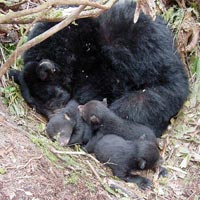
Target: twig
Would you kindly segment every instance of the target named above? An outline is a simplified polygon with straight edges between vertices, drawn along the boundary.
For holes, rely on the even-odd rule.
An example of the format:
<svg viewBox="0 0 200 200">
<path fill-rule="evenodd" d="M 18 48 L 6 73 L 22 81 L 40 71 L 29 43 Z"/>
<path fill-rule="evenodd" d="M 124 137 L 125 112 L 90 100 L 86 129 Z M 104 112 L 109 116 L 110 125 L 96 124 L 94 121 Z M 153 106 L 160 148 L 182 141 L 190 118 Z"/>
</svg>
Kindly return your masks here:
<svg viewBox="0 0 200 200">
<path fill-rule="evenodd" d="M 63 5 L 82 5 L 95 7 L 101 9 L 108 9 L 108 7 L 107 6 L 98 4 L 98 3 L 87 0 L 50 0 L 52 1 L 48 1 L 34 8 L 20 11 L 16 12 L 10 12 L 7 14 L 3 16 L 1 16 L 0 20 L 0 24 L 3 23 L 5 23 L 10 20 L 14 18 L 17 18 L 32 14 L 36 13 L 41 12 L 45 9 L 47 9 L 54 6 Z"/>
<path fill-rule="evenodd" d="M 175 171 L 177 171 L 183 174 L 187 174 L 187 172 L 182 170 L 181 168 L 180 170 L 180 168 L 167 165 L 165 167 L 169 169 L 171 169 Z"/>
<path fill-rule="evenodd" d="M 108 180 L 108 185 L 115 190 L 121 190 L 122 193 L 129 196 L 130 198 L 131 196 L 131 199 L 137 200 L 141 200 L 144 199 L 140 197 L 135 193 L 126 186 L 128 185 L 126 185 L 122 182 L 111 179 Z"/>
<path fill-rule="evenodd" d="M 0 58 L 1 62 L 0 60 L 0 65 L 3 65 L 3 61 L 4 63 L 6 61 L 6 57 L 3 50 L 1 46 L 0 47 Z M 3 76 L 0 80 L 3 87 L 6 87 L 5 81 L 6 83 L 6 78 L 4 77 Z"/>
<path fill-rule="evenodd" d="M 96 163 L 100 163 L 99 162 L 96 158 L 89 154 L 84 152 L 78 152 L 64 151 L 59 151 L 52 148 L 51 151 L 56 154 L 60 154 L 71 155 L 83 155 L 88 157 L 95 161 Z"/>
<path fill-rule="evenodd" d="M 98 173 L 96 171 L 89 161 L 88 160 L 86 161 L 88 165 L 98 180 L 104 188 L 105 188 L 104 184 Z"/>
<path fill-rule="evenodd" d="M 94 168 L 91 163 L 87 160 L 88 161 L 86 161 L 89 167 L 92 171 L 93 173 L 96 177 L 102 186 L 107 192 L 112 194 L 115 195 L 117 194 L 113 191 L 110 190 L 112 190 L 108 185 L 103 182 L 99 175 Z M 111 199 L 112 199 L 109 195 L 107 196 Z"/>
<path fill-rule="evenodd" d="M 68 8 L 62 7 L 57 8 L 59 7 L 53 8 L 52 6 L 48 8 L 51 10 L 41 17 L 40 20 L 40 21 L 45 22 L 58 22 L 63 20 L 71 14 L 76 8 L 72 7 Z M 91 8 L 89 8 L 89 7 L 77 16 L 77 19 L 81 18 L 92 17 L 96 17 L 106 10 L 112 7 L 112 5 L 118 0 L 111 0 L 103 1 L 101 0 L 102 4 L 104 4 L 105 5 L 98 4 L 105 7 L 102 9 L 100 9 L 94 6 Z M 15 17 L 15 16 L 11 18 L 12 17 L 7 18 L 3 23 L 12 24 L 25 24 L 32 23 L 38 16 L 42 11 L 41 12 L 31 13 L 22 17 Z M 23 13 L 25 11 L 19 11 Z M 5 15 L 6 16 L 9 14 Z"/>
<path fill-rule="evenodd" d="M 66 151 L 57 151 L 59 150 L 52 149 L 52 152 L 55 153 L 60 154 L 73 155 L 88 155 L 84 152 L 80 152 Z"/>
<path fill-rule="evenodd" d="M 15 58 L 20 55 L 24 53 L 27 50 L 37 44 L 43 41 L 54 34 L 62 29 L 68 25 L 73 21 L 78 18 L 80 18 L 80 13 L 85 9 L 86 5 L 85 5 L 81 6 L 80 6 L 73 11 L 68 17 L 61 22 L 54 26 L 50 29 L 34 38 L 31 40 L 30 40 L 25 44 L 15 50 L 10 56 L 4 64 L 3 63 L 0 69 L 0 79 L 4 75 L 9 68 L 14 62 Z M 94 2 L 90 2 L 89 0 L 82 0 L 82 4 L 85 4 L 89 1 L 89 4 L 87 4 L 88 5 L 92 5 L 98 7 L 105 9 L 104 10 L 100 10 L 98 9 L 93 11 L 93 12 L 94 13 L 90 12 L 93 16 L 99 15 L 106 9 L 111 7 L 117 0 L 108 0 L 103 2 L 106 2 L 106 7 L 105 5 L 103 6 Z M 72 1 L 73 0 L 68 0 L 67 3 L 72 3 Z M 74 3 L 75 2 L 80 4 L 80 1 L 75 0 Z M 62 0 L 63 3 L 64 1 L 66 4 L 66 0 Z M 87 15 L 90 13 L 84 13 Z M 58 1 L 58 0 L 56 1 L 54 1 L 54 3 Z M 61 3 L 61 0 L 59 0 L 59 3 L 60 1 Z M 50 4 L 53 5 L 55 4 Z"/>
<path fill-rule="evenodd" d="M 25 164 L 17 167 L 18 169 L 22 169 L 26 167 L 26 165 L 27 167 L 29 163 L 34 160 L 38 160 L 42 158 L 44 156 L 42 155 L 38 156 L 40 157 L 33 157 Z"/>
<path fill-rule="evenodd" d="M 33 112 L 31 112 L 31 115 L 37 119 L 38 120 L 40 121 L 38 122 L 46 123 L 47 122 L 46 118 L 45 118 L 41 115 L 37 115 L 39 114 L 33 111 L 33 109 L 31 109 Z"/>
<path fill-rule="evenodd" d="M 148 0 L 142 1 L 144 0 L 138 0 L 136 6 L 135 12 L 134 14 L 134 18 L 133 20 L 135 24 L 137 22 L 139 18 L 140 10 L 144 11 L 142 12 L 151 16 L 154 21 L 156 17 L 156 11 L 155 7 L 156 9 L 155 1 L 153 0 Z"/>
<path fill-rule="evenodd" d="M 65 9 L 61 8 L 58 9 L 54 8 L 50 8 L 52 9 L 40 18 L 39 22 L 58 22 L 63 20 L 71 14 L 76 8 L 69 8 Z M 26 16 L 22 18 L 13 18 L 6 21 L 6 24 L 28 24 L 33 22 L 36 17 L 37 19 L 38 14 L 40 14 L 40 12 L 35 14 L 27 16 Z M 105 11 L 105 9 L 99 9 L 95 8 L 97 9 L 86 10 L 81 13 L 80 14 L 76 19 L 91 17 L 96 17 L 100 15 L 101 13 Z"/>
<path fill-rule="evenodd" d="M 17 166 L 10 166 L 6 167 L 6 170 L 13 169 L 22 169 L 26 167 L 31 161 L 40 159 L 44 156 L 42 155 L 38 156 L 40 157 L 34 157 L 28 160 L 28 162 L 26 164 L 22 165 L 15 167 Z"/>
<path fill-rule="evenodd" d="M 192 39 L 188 46 L 186 47 L 186 51 L 189 52 L 191 52 L 195 47 L 199 41 L 200 26 L 200 23 L 198 28 L 198 26 L 194 28 L 193 27 L 192 33 L 193 31 L 192 35 Z"/>
<path fill-rule="evenodd" d="M 79 6 L 70 16 L 61 22 L 57 24 L 48 30 L 34 38 L 29 41 L 14 51 L 11 55 L 3 65 L 0 69 L 0 79 L 4 75 L 11 65 L 13 63 L 15 56 L 18 56 L 25 52 L 26 50 L 43 41 L 54 34 L 62 29 L 68 25 L 73 21 L 74 21 L 79 14 L 86 6 Z"/>
<path fill-rule="evenodd" d="M 16 49 L 20 48 L 18 47 L 22 45 L 23 41 L 23 36 L 24 38 L 25 34 L 26 36 L 29 31 L 32 25 L 38 21 L 42 16 L 46 14 L 46 12 L 50 9 L 46 9 L 45 11 L 44 9 L 44 13 L 40 13 L 40 15 L 36 18 L 34 20 L 28 27 L 21 37 L 21 38 L 18 43 L 16 47 Z M 14 61 L 16 64 L 17 57 L 17 50 L 14 56 Z"/>
<path fill-rule="evenodd" d="M 68 165 L 63 167 L 71 170 L 74 171 L 79 171 L 83 170 L 79 167 L 78 166 L 74 167 Z M 49 150 L 61 161 L 65 163 L 66 161 L 67 160 L 61 157 L 63 156 L 59 156 L 61 155 L 54 153 L 56 152 L 51 151 L 51 149 L 47 149 Z"/>
</svg>

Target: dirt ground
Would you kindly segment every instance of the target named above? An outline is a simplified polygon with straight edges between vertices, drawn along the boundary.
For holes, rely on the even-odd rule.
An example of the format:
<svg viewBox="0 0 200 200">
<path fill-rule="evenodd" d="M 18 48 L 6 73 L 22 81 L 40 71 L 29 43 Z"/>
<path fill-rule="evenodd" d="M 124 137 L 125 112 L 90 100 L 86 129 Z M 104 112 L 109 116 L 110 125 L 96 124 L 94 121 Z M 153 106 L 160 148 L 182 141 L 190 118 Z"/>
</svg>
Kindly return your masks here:
<svg viewBox="0 0 200 200">
<path fill-rule="evenodd" d="M 191 95 L 176 120 L 172 120 L 172 124 L 167 132 L 163 136 L 164 145 L 162 154 L 164 158 L 164 166 L 168 169 L 169 173 L 167 177 L 158 179 L 157 174 L 153 174 L 149 172 L 144 172 L 144 175 L 150 178 L 154 183 L 152 188 L 145 191 L 141 191 L 133 184 L 124 183 L 113 178 L 109 170 L 104 166 L 95 161 L 93 157 L 86 155 L 80 151 L 79 147 L 73 148 L 63 148 L 47 139 L 44 132 L 45 121 L 37 114 L 29 108 L 26 117 L 19 117 L 11 113 L 6 106 L 2 103 L 3 98 L 1 98 L 0 105 L 0 136 L 1 140 L 0 147 L 0 199 L 5 200 L 76 200 L 84 199 L 90 200 L 124 199 L 122 200 L 134 199 L 168 199 L 195 200 L 200 199 L 200 144 L 200 107 L 199 103 L 194 101 L 197 97 L 196 89 Z M 195 87 L 190 90 L 193 91 Z M 24 102 L 20 102 L 25 105 Z"/>
</svg>

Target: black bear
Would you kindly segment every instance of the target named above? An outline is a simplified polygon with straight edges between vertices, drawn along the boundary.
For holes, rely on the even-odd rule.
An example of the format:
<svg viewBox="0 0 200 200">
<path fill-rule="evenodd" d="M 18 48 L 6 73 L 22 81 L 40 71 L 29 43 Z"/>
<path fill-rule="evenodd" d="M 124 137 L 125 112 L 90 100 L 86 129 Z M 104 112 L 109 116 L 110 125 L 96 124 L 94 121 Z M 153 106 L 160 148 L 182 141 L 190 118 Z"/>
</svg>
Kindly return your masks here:
<svg viewBox="0 0 200 200">
<path fill-rule="evenodd" d="M 29 62 L 24 68 L 23 72 L 19 72 L 18 70 L 11 70 L 9 75 L 14 78 L 14 81 L 20 85 L 21 89 L 22 95 L 28 104 L 33 107 L 38 111 L 45 116 L 49 118 L 56 109 L 64 107 L 70 99 L 70 95 L 67 89 L 62 86 L 62 78 L 61 74 L 62 74 L 61 70 L 56 64 L 51 61 L 47 59 L 43 59 L 39 62 Z M 27 79 L 30 78 L 26 82 L 25 76 Z M 31 91 L 34 91 L 34 95 L 33 95 Z M 31 88 L 29 87 L 31 82 Z"/>
<path fill-rule="evenodd" d="M 99 17 L 76 20 L 76 24 L 71 24 L 45 41 L 26 51 L 24 55 L 24 68 L 22 72 L 18 71 L 11 73 L 19 83 L 24 98 L 28 97 L 31 101 L 31 106 L 35 106 L 37 111 L 48 117 L 55 109 L 64 107 L 71 98 L 77 100 L 80 104 L 84 104 L 90 100 L 101 100 L 107 97 L 109 108 L 121 118 L 134 122 L 142 124 L 152 129 L 157 137 L 161 136 L 169 123 L 171 117 L 177 114 L 177 113 L 182 106 L 188 94 L 188 80 L 182 63 L 177 53 L 173 40 L 173 36 L 161 18 L 157 17 L 155 21 L 142 13 L 140 15 L 137 23 L 133 23 L 135 4 L 133 1 L 119 2 Z M 56 23 L 48 23 L 38 23 L 32 30 L 29 35 L 29 40 L 52 27 Z M 57 70 L 48 70 L 54 68 Z"/>
<path fill-rule="evenodd" d="M 79 105 L 78 108 L 81 116 L 91 128 L 93 132 L 92 136 L 88 143 L 83 148 L 89 153 L 94 153 L 98 160 L 104 163 L 109 166 L 112 170 L 113 174 L 124 180 L 128 182 L 133 182 L 137 184 L 140 188 L 145 189 L 152 183 L 148 179 L 137 175 L 131 175 L 131 170 L 139 170 L 150 169 L 155 170 L 156 167 L 159 167 L 160 175 L 164 176 L 167 174 L 167 170 L 160 166 L 160 157 L 157 140 L 155 135 L 153 131 L 149 128 L 143 125 L 132 122 L 122 119 L 106 107 L 105 99 L 103 102 L 95 100 L 93 100 L 83 105 Z"/>
<path fill-rule="evenodd" d="M 141 124 L 140 124 L 126 120 L 123 119 L 118 116 L 108 108 L 106 107 L 106 103 L 104 100 L 103 102 L 95 100 L 90 101 L 84 105 L 79 105 L 78 107 L 80 114 L 80 115 L 91 128 L 93 132 L 94 137 L 92 137 L 86 146 L 87 146 L 87 150 L 89 153 L 93 152 L 93 148 L 95 145 L 97 139 L 103 135 L 112 134 L 117 135 L 127 140 L 136 140 L 141 139 L 150 141 L 153 143 L 157 144 L 157 142 L 155 134 L 151 129 Z M 95 136 L 98 135 L 100 136 Z"/>
<path fill-rule="evenodd" d="M 76 144 L 80 144 L 85 145 L 83 144 L 89 143 L 88 142 L 92 135 L 92 131 L 90 127 L 86 124 L 80 116 L 79 114 L 78 107 L 78 103 L 74 100 L 70 100 L 67 105 L 67 106 L 57 111 L 53 114 L 50 116 L 49 121 L 47 125 L 46 130 L 47 133 L 51 139 L 57 139 L 59 143 L 63 146 L 71 145 Z"/>
<path fill-rule="evenodd" d="M 94 152 L 96 157 L 100 162 L 104 163 L 111 168 L 114 175 L 127 182 L 136 183 L 140 188 L 145 189 L 151 185 L 151 181 L 150 180 L 139 175 L 132 175 L 130 170 L 145 170 L 149 169 L 154 170 L 160 165 L 160 157 L 159 150 L 156 144 L 151 142 L 147 140 L 140 139 L 132 141 L 125 140 L 121 137 L 116 135 L 110 134 L 104 136 L 98 140 L 94 147 Z"/>
</svg>

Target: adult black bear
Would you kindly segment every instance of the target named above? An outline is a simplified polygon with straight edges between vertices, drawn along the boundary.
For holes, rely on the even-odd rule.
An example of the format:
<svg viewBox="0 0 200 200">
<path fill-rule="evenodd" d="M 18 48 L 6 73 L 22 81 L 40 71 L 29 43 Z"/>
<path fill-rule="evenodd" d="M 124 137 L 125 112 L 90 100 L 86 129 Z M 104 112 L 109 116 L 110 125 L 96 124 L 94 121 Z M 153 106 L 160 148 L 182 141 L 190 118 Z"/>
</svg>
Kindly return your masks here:
<svg viewBox="0 0 200 200">
<path fill-rule="evenodd" d="M 23 72 L 15 71 L 12 73 L 21 85 L 20 86 L 25 99 L 31 99 L 31 106 L 36 106 L 36 110 L 47 116 L 57 107 L 60 108 L 67 104 L 68 97 L 64 98 L 62 94 L 69 93 L 71 98 L 76 99 L 80 104 L 84 104 L 90 100 L 100 100 L 107 98 L 110 109 L 122 118 L 148 126 L 154 131 L 158 138 L 167 127 L 172 116 L 176 115 L 183 104 L 188 94 L 188 81 L 183 66 L 174 46 L 173 37 L 162 19 L 158 16 L 154 22 L 147 16 L 141 13 L 138 22 L 134 25 L 133 20 L 135 5 L 132 1 L 127 1 L 122 3 L 119 1 L 108 11 L 97 18 L 80 19 L 76 21 L 76 24 L 72 24 L 54 35 L 45 41 L 30 49 L 24 55 L 24 68 Z M 34 28 L 29 35 L 29 40 L 52 27 L 55 23 L 39 23 Z M 58 71 L 53 70 L 54 78 L 46 76 L 41 76 L 40 72 L 50 68 L 55 65 Z M 57 89 L 59 92 L 61 87 L 61 95 L 57 95 Z M 49 91 L 49 87 L 55 89 Z M 49 61 L 44 63 L 44 59 Z"/>
</svg>

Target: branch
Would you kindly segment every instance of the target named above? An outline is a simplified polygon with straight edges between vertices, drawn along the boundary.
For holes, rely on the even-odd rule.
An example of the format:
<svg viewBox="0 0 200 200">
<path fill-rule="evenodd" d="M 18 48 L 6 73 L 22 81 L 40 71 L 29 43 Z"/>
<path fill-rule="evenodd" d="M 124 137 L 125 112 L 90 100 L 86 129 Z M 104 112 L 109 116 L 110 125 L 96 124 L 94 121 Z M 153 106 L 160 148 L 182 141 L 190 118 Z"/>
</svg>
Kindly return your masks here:
<svg viewBox="0 0 200 200">
<path fill-rule="evenodd" d="M 12 20 L 16 18 L 22 17 L 33 14 L 37 13 L 54 6 L 69 5 L 81 5 L 90 6 L 101 9 L 108 9 L 108 7 L 104 5 L 99 4 L 95 2 L 92 2 L 88 0 L 50 0 L 34 8 L 20 11 L 16 12 L 9 12 L 8 14 L 1 16 L 0 20 L 0 24 L 5 23 L 7 23 Z"/>
<path fill-rule="evenodd" d="M 55 154 L 57 155 L 58 154 L 73 155 L 81 155 L 86 156 L 90 158 L 97 163 L 100 163 L 95 157 L 85 152 L 81 151 L 82 152 L 78 152 L 70 151 L 72 152 L 68 151 L 59 151 L 52 148 L 51 147 L 50 151 Z"/>
<path fill-rule="evenodd" d="M 156 17 L 156 7 L 155 0 L 137 0 L 136 9 L 134 14 L 134 18 L 133 20 L 135 24 L 138 21 L 140 12 L 141 11 L 145 14 L 150 15 L 154 21 Z"/>
<path fill-rule="evenodd" d="M 58 22 L 63 20 L 67 17 L 71 15 L 71 13 L 77 8 L 58 8 L 60 9 L 55 8 L 51 8 L 46 14 L 39 18 L 38 22 Z M 6 19 L 6 21 L 2 23 L 7 24 L 28 24 L 33 22 L 41 13 L 42 12 L 39 12 L 34 14 L 25 16 L 20 18 L 15 19 L 17 18 Z M 78 17 L 77 15 L 77 19 L 82 18 L 92 17 L 96 17 L 100 15 L 105 9 L 104 10 L 96 8 L 97 9 L 92 9 L 84 10 L 83 13 L 82 11 Z"/>
<path fill-rule="evenodd" d="M 82 17 L 97 16 L 101 14 L 101 13 L 105 11 L 105 9 L 99 9 L 99 8 L 91 10 L 86 11 L 82 14 L 79 14 L 85 9 L 86 5 L 81 6 L 83 7 L 74 8 L 70 15 L 61 22 L 45 32 L 30 40 L 28 42 L 21 46 L 17 48 L 16 49 L 10 56 L 0 69 L 0 79 L 4 75 L 9 68 L 14 62 L 16 58 L 20 55 L 22 55 L 25 51 L 39 43 L 40 43 L 46 39 L 62 29 L 68 25 L 73 21 L 77 19 Z M 106 6 L 103 6 L 103 8 L 109 8 L 118 0 L 104 0 L 105 3 L 106 1 Z M 35 20 L 40 21 L 41 19 L 41 14 L 44 14 L 44 11 L 47 12 L 50 8 L 46 8 L 43 12 L 39 12 L 40 15 L 37 16 L 37 18 L 33 19 L 33 22 L 35 22 Z M 85 3 L 90 1 L 83 0 L 79 1 L 75 0 L 59 0 L 59 1 L 60 2 L 67 1 L 68 3 L 73 1 L 74 2 L 79 2 Z M 97 3 L 91 2 L 88 4 L 93 6 L 97 5 Z M 57 1 L 53 1 L 56 2 L 59 2 Z M 102 6 L 101 4 L 100 7 Z"/>
<path fill-rule="evenodd" d="M 61 22 L 51 28 L 43 33 L 32 39 L 26 43 L 15 50 L 11 55 L 0 69 L 0 79 L 4 75 L 14 61 L 15 57 L 16 57 L 20 55 L 26 51 L 26 50 L 43 41 L 54 34 L 62 29 L 68 25 L 73 21 L 74 21 L 79 14 L 86 6 L 84 5 L 85 6 L 80 6 L 67 18 Z"/>
<path fill-rule="evenodd" d="M 199 40 L 200 26 L 199 24 L 199 27 L 197 26 L 193 28 L 192 33 L 192 38 L 190 42 L 186 48 L 186 52 L 191 52 L 195 47 L 196 46 L 197 46 Z"/>
<path fill-rule="evenodd" d="M 142 195 L 139 191 L 135 192 L 131 188 L 127 187 L 126 183 L 124 183 L 124 182 L 112 179 L 108 179 L 108 185 L 113 189 L 116 191 L 119 191 L 120 190 L 122 194 L 123 194 L 131 198 L 132 199 L 138 200 L 142 200 L 143 198 L 142 199 Z"/>
</svg>

